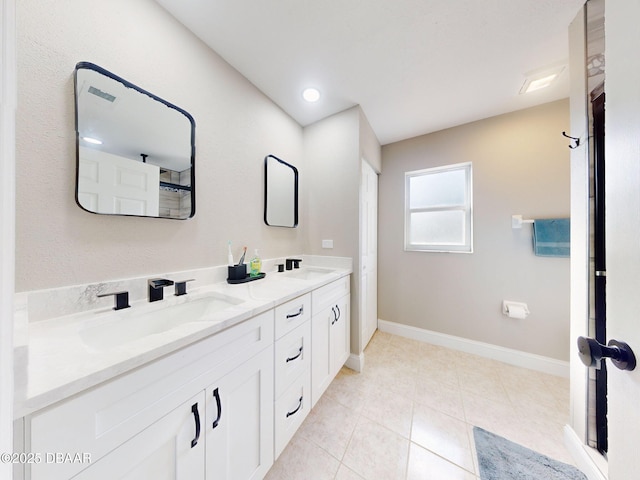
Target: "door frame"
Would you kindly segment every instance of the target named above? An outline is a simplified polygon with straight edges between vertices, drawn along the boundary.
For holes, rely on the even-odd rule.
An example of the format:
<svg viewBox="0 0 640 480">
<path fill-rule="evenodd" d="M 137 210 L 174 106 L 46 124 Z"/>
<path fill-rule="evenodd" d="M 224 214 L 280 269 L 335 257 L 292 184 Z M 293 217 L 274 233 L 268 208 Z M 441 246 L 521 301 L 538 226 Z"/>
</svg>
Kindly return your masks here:
<svg viewBox="0 0 640 480">
<path fill-rule="evenodd" d="M 593 193 L 594 197 L 593 208 L 593 250 L 594 254 L 593 269 L 590 276 L 593 287 L 593 304 L 594 328 L 590 335 L 602 344 L 607 344 L 606 321 L 606 268 L 605 217 L 605 102 L 604 84 L 590 92 L 590 107 L 593 128 L 590 134 L 593 147 Z M 588 406 L 588 415 L 591 416 L 591 410 L 595 412 L 595 427 L 589 427 L 588 437 L 595 435 L 596 449 L 605 456 L 608 449 L 607 432 L 607 362 L 601 362 L 600 368 L 592 372 L 595 377 L 595 387 L 593 392 L 589 392 L 589 398 L 594 397 L 595 405 Z"/>
<path fill-rule="evenodd" d="M 15 288 L 15 115 L 17 103 L 16 78 L 17 74 L 16 53 L 16 7 L 15 0 L 0 0 L 0 83 L 1 87 L 0 94 L 0 222 L 2 229 L 0 236 L 0 451 L 13 452 L 13 411 L 14 389 L 13 346 L 13 300 Z M 10 478 L 12 470 L 11 463 L 0 463 L 0 478 Z"/>
</svg>

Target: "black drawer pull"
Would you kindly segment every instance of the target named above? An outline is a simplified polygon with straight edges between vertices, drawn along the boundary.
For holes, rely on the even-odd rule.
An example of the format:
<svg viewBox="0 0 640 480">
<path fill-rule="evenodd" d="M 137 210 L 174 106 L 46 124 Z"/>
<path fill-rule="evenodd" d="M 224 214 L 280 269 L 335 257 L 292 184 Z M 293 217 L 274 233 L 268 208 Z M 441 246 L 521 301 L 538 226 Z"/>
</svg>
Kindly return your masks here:
<svg viewBox="0 0 640 480">
<path fill-rule="evenodd" d="M 291 361 L 295 360 L 301 356 L 303 351 L 303 347 L 302 345 L 299 349 L 299 353 L 293 357 L 290 357 L 286 359 L 286 363 L 290 362 Z"/>
<path fill-rule="evenodd" d="M 287 314 L 286 317 L 288 319 L 297 317 L 303 314 L 304 310 L 304 305 L 301 305 L 298 312 L 294 314 Z"/>
<path fill-rule="evenodd" d="M 194 416 L 195 426 L 196 430 L 194 439 L 192 439 L 191 444 L 191 448 L 195 447 L 197 445 L 200 435 L 201 430 L 200 419 L 200 418 L 197 401 L 196 403 L 192 405 L 192 409 L 191 409 Z"/>
<path fill-rule="evenodd" d="M 302 408 L 303 396 L 300 396 L 299 400 L 299 404 L 298 407 L 294 410 L 290 412 L 287 412 L 286 417 L 287 418 L 295 414 Z"/>
<path fill-rule="evenodd" d="M 215 398 L 217 407 L 217 418 L 213 421 L 212 428 L 213 429 L 215 429 L 218 425 L 221 418 L 222 411 L 221 406 L 221 401 L 218 389 L 217 387 L 213 392 L 213 397 Z"/>
</svg>

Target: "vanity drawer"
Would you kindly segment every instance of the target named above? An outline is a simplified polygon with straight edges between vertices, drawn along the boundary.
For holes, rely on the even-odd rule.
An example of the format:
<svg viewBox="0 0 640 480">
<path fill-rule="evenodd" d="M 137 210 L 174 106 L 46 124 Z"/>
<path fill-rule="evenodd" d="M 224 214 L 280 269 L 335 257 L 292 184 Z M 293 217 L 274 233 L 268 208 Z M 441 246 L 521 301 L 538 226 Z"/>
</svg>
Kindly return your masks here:
<svg viewBox="0 0 640 480">
<path fill-rule="evenodd" d="M 276 342 L 275 351 L 275 398 L 278 398 L 286 389 L 291 384 L 306 370 L 310 370 L 311 350 L 311 322 L 307 321 L 297 327 Z"/>
<path fill-rule="evenodd" d="M 311 410 L 311 385 L 310 372 L 308 369 L 300 376 L 294 382 L 275 403 L 275 455 L 274 460 L 277 459 Z"/>
<path fill-rule="evenodd" d="M 280 305 L 275 308 L 275 339 L 279 338 L 311 318 L 311 298 L 310 294 L 306 294 Z"/>
<path fill-rule="evenodd" d="M 312 292 L 312 310 L 315 314 L 328 307 L 337 300 L 350 293 L 350 275 L 347 275 Z"/>
<path fill-rule="evenodd" d="M 191 398 L 195 392 L 205 389 L 212 380 L 220 377 L 273 343 L 273 311 L 269 311 L 225 330 L 185 348 L 44 410 L 27 417 L 27 427 L 30 431 L 26 452 L 89 452 L 93 463 L 143 430 Z M 31 480 L 52 480 L 69 478 L 90 465 L 74 463 L 51 464 L 43 463 L 31 465 Z"/>
</svg>

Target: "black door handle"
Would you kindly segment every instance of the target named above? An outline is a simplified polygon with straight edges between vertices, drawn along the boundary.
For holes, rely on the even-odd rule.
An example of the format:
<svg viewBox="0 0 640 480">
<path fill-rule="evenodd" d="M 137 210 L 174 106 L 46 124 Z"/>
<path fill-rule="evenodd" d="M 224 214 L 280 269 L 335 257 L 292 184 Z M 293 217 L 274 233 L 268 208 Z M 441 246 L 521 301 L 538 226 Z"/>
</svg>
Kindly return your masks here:
<svg viewBox="0 0 640 480">
<path fill-rule="evenodd" d="M 192 438 L 191 444 L 191 448 L 195 447 L 197 445 L 200 435 L 201 426 L 200 425 L 200 418 L 198 408 L 198 404 L 196 403 L 192 405 L 192 412 L 194 416 L 195 426 L 195 436 L 193 440 Z"/>
<path fill-rule="evenodd" d="M 212 425 L 212 429 L 215 429 L 218 425 L 221 418 L 222 411 L 220 395 L 217 387 L 213 392 L 213 396 L 216 402 L 217 412 L 217 418 L 213 421 Z"/>
<path fill-rule="evenodd" d="M 587 367 L 595 367 L 602 358 L 611 358 L 612 363 L 618 368 L 622 370 L 634 370 L 636 365 L 636 359 L 634 353 L 628 344 L 614 340 L 610 340 L 607 347 L 591 338 L 579 337 L 577 341 L 580 359 Z"/>
</svg>

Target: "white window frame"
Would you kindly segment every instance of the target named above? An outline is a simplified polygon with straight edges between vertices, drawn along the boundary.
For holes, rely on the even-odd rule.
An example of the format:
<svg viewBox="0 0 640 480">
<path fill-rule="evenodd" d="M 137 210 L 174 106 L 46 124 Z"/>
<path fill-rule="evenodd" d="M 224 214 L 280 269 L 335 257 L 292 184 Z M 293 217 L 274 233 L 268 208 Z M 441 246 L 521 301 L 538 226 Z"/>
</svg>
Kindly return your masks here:
<svg viewBox="0 0 640 480">
<path fill-rule="evenodd" d="M 405 251 L 440 252 L 463 253 L 473 253 L 473 203 L 472 180 L 472 162 L 466 162 L 451 165 L 436 167 L 413 171 L 405 172 L 405 230 L 404 234 L 405 242 Z M 410 208 L 410 182 L 411 178 L 427 175 L 434 175 L 457 170 L 463 170 L 465 173 L 465 201 L 463 204 L 417 208 Z M 410 234 L 411 230 L 411 214 L 423 212 L 434 212 L 437 211 L 460 211 L 464 212 L 464 243 L 460 244 L 448 243 L 419 244 L 411 242 Z"/>
</svg>

